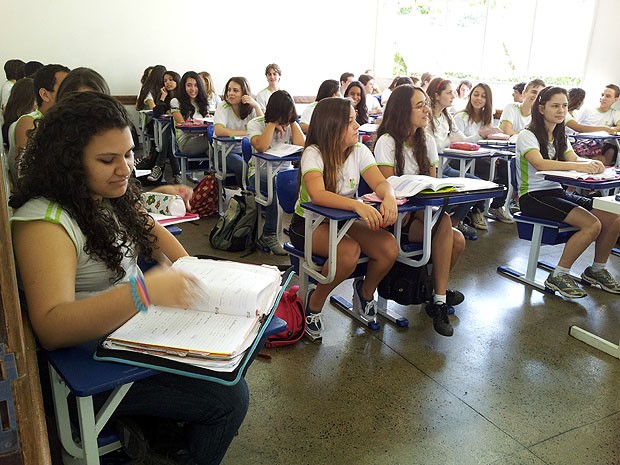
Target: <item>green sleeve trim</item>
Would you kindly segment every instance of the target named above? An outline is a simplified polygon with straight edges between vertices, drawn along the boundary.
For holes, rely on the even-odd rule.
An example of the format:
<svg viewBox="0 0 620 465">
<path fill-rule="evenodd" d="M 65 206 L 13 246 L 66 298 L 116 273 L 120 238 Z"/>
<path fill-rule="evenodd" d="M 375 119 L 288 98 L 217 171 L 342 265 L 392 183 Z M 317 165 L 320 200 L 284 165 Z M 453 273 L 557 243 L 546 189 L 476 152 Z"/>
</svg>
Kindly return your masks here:
<svg viewBox="0 0 620 465">
<path fill-rule="evenodd" d="M 378 166 L 377 163 L 374 163 L 370 164 L 361 170 L 360 174 L 364 174 L 368 169 L 374 166 L 374 167 Z"/>
</svg>

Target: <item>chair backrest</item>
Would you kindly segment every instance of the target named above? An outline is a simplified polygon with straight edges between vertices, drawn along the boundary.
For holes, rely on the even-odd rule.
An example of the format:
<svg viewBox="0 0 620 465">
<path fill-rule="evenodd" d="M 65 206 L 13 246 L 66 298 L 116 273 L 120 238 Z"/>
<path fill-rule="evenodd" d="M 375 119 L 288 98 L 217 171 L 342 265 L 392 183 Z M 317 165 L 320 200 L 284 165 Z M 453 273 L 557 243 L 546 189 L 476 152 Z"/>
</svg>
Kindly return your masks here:
<svg viewBox="0 0 620 465">
<path fill-rule="evenodd" d="M 243 160 L 248 164 L 252 157 L 252 146 L 250 140 L 246 137 L 245 136 L 242 140 L 242 152 Z"/>
<path fill-rule="evenodd" d="M 214 130 L 214 125 L 210 125 L 207 129 L 207 137 L 211 145 L 213 144 Z"/>
<path fill-rule="evenodd" d="M 361 197 L 362 196 L 369 193 L 373 192 L 372 190 L 363 177 L 360 176 L 360 181 L 358 187 L 357 195 Z"/>
<path fill-rule="evenodd" d="M 294 211 L 298 195 L 298 169 L 289 169 L 281 171 L 276 174 L 276 193 L 279 204 L 283 211 L 291 215 Z"/>
</svg>

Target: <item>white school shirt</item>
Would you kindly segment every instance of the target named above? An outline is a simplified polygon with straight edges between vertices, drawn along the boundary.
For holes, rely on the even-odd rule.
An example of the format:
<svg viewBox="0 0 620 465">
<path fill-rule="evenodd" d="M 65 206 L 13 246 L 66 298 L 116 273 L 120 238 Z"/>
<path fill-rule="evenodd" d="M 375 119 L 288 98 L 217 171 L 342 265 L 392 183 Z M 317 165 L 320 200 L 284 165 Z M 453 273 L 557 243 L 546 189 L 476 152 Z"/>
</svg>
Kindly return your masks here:
<svg viewBox="0 0 620 465">
<path fill-rule="evenodd" d="M 435 125 L 435 131 L 432 132 L 430 124 L 426 127 L 426 135 L 434 138 L 439 152 L 443 152 L 443 149 L 448 148 L 451 142 L 458 141 L 477 142 L 481 137 L 477 134 L 468 137 L 462 132 L 456 124 L 452 115 L 446 116 L 443 111 L 437 119 L 433 116 Z M 452 129 L 450 129 L 449 120 L 452 122 Z"/>
<path fill-rule="evenodd" d="M 83 251 L 87 240 L 76 220 L 56 202 L 43 198 L 35 198 L 28 201 L 19 208 L 15 210 L 10 218 L 10 222 L 21 221 L 31 221 L 40 220 L 53 223 L 62 226 L 74 244 L 77 262 L 75 288 L 77 298 L 83 297 L 93 292 L 103 291 L 111 287 L 114 275 L 104 262 Z M 125 249 L 121 264 L 126 273 L 121 282 L 128 281 L 131 276 L 143 276 L 137 264 L 137 258 L 132 251 Z"/>
<path fill-rule="evenodd" d="M 377 109 L 381 109 L 381 105 L 378 99 L 372 94 L 366 94 L 366 100 L 367 108 L 369 112 Z"/>
<path fill-rule="evenodd" d="M 310 123 L 313 112 L 318 103 L 318 102 L 315 101 L 308 105 L 304 110 L 302 114 L 300 119 L 300 123 L 306 124 L 309 125 Z"/>
<path fill-rule="evenodd" d="M 376 142 L 374 150 L 377 165 L 382 166 L 396 167 L 395 152 L 395 141 L 392 136 L 386 133 L 381 136 Z M 408 175 L 419 174 L 419 167 L 413 153 L 413 148 L 405 143 L 403 149 L 404 165 L 402 174 Z M 427 154 L 431 166 L 436 166 L 438 162 L 438 154 L 436 144 L 434 138 L 426 136 Z"/>
<path fill-rule="evenodd" d="M 467 136 L 471 136 L 475 135 L 479 136 L 480 131 L 482 128 L 482 121 L 478 122 L 474 122 L 465 111 L 461 111 L 454 114 L 454 119 L 459 129 Z"/>
<path fill-rule="evenodd" d="M 337 188 L 336 193 L 348 198 L 355 198 L 359 184 L 361 175 L 369 168 L 373 166 L 377 166 L 375 159 L 369 149 L 361 143 L 357 143 L 345 161 L 343 166 L 340 171 L 340 177 Z M 324 164 L 322 156 L 317 146 L 313 145 L 304 150 L 301 160 L 301 184 L 299 196 L 295 208 L 295 213 L 303 217 L 305 210 L 301 207 L 301 203 L 312 201 L 310 197 L 304 182 L 304 175 L 311 171 L 316 171 L 322 174 L 324 169 Z"/>
<path fill-rule="evenodd" d="M 385 106 L 392 92 L 392 90 L 388 88 L 387 88 L 383 90 L 381 97 L 381 105 L 384 106 Z"/>
<path fill-rule="evenodd" d="M 536 150 L 540 151 L 540 145 L 533 132 L 529 130 L 524 130 L 519 133 L 516 146 L 517 158 L 517 167 L 516 172 L 519 191 L 519 197 L 529 192 L 552 189 L 563 188 L 559 182 L 545 180 L 543 175 L 537 174 L 537 170 L 526 160 L 525 155 L 532 150 Z M 555 150 L 552 139 L 548 144 L 548 149 L 549 159 L 553 160 L 556 159 Z M 565 154 L 573 151 L 572 147 L 567 137 L 567 147 Z"/>
<path fill-rule="evenodd" d="M 522 103 L 516 102 L 507 105 L 503 111 L 500 120 L 500 126 L 503 121 L 511 122 L 514 132 L 519 132 L 526 128 L 530 124 L 531 120 L 531 114 L 528 116 L 523 116 L 521 112 Z"/>
<path fill-rule="evenodd" d="M 215 112 L 215 108 L 216 109 L 218 104 L 222 101 L 219 95 L 218 94 L 214 92 L 211 96 L 208 97 L 208 102 L 209 112 Z"/>
<path fill-rule="evenodd" d="M 256 100 L 263 112 L 265 111 L 268 101 L 273 92 L 267 87 L 267 88 L 262 89 L 256 96 Z"/>
<path fill-rule="evenodd" d="M 264 115 L 251 120 L 248 124 L 247 128 L 249 141 L 251 141 L 252 137 L 259 136 L 265 131 L 267 123 L 265 121 Z M 268 148 L 271 148 L 283 144 L 292 144 L 292 130 L 289 124 L 282 137 L 278 131 L 274 131 L 274 136 Z M 248 178 L 251 178 L 254 174 L 254 160 L 253 158 L 249 161 L 248 168 Z M 286 161 L 281 163 L 277 164 L 276 172 L 290 167 L 290 162 Z M 263 160 L 259 160 L 260 168 L 266 172 L 266 166 L 267 162 Z M 252 146 L 252 153 L 258 152 Z"/>
<path fill-rule="evenodd" d="M 219 125 L 229 129 L 246 131 L 248 123 L 257 116 L 254 107 L 250 114 L 244 119 L 242 119 L 238 116 L 235 113 L 232 106 L 225 101 L 222 101 L 217 107 L 214 116 L 214 126 Z"/>
<path fill-rule="evenodd" d="M 620 112 L 612 108 L 605 112 L 601 112 L 595 108 L 585 108 L 580 111 L 576 118 L 577 122 L 584 125 L 595 126 L 605 126 L 609 127 L 616 126 L 620 119 Z"/>
<path fill-rule="evenodd" d="M 14 83 L 8 80 L 4 82 L 0 88 L 0 109 L 4 110 L 5 107 L 11 92 Z"/>
</svg>

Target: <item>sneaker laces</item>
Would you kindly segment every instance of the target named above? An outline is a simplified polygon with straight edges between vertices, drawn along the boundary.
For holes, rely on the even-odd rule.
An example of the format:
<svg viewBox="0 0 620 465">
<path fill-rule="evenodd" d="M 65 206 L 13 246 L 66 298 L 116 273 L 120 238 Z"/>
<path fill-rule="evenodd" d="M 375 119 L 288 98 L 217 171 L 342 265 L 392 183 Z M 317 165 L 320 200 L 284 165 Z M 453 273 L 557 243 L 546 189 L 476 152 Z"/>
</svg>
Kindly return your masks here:
<svg viewBox="0 0 620 465">
<path fill-rule="evenodd" d="M 320 331 L 322 328 L 322 315 L 321 311 L 316 313 L 312 312 L 313 313 L 306 314 L 306 321 L 307 325 L 311 330 L 315 330 Z"/>
</svg>

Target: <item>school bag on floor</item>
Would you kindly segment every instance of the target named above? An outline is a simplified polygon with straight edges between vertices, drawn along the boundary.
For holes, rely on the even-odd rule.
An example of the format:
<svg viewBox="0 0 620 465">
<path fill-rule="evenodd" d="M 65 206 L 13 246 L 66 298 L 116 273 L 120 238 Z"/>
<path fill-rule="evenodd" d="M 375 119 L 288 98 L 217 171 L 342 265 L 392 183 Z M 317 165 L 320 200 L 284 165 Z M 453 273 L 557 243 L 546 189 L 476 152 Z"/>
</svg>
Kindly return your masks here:
<svg viewBox="0 0 620 465">
<path fill-rule="evenodd" d="M 297 294 L 299 286 L 295 285 L 283 293 L 281 299 L 275 312 L 275 316 L 279 317 L 287 323 L 286 329 L 272 336 L 269 336 L 266 343 L 267 348 L 279 347 L 293 344 L 302 338 L 305 332 L 305 327 L 306 323 L 302 300 Z"/>
<path fill-rule="evenodd" d="M 194 189 L 189 203 L 193 213 L 200 215 L 200 217 L 208 217 L 218 212 L 218 186 L 214 173 L 207 173 L 204 177 Z"/>
<path fill-rule="evenodd" d="M 220 217 L 211 232 L 209 237 L 211 245 L 215 249 L 232 252 L 244 251 L 254 246 L 256 241 L 256 236 L 257 216 L 258 212 L 254 197 L 251 192 L 242 192 L 232 198 L 226 211 L 224 216 Z"/>
<path fill-rule="evenodd" d="M 419 267 L 413 267 L 397 261 L 392 268 L 379 284 L 377 289 L 380 296 L 386 299 L 394 301 L 402 305 L 412 305 L 421 304 L 430 301 L 432 297 L 433 289 L 432 277 L 428 273 L 428 265 L 424 265 Z"/>
</svg>

